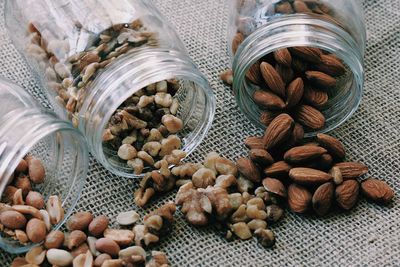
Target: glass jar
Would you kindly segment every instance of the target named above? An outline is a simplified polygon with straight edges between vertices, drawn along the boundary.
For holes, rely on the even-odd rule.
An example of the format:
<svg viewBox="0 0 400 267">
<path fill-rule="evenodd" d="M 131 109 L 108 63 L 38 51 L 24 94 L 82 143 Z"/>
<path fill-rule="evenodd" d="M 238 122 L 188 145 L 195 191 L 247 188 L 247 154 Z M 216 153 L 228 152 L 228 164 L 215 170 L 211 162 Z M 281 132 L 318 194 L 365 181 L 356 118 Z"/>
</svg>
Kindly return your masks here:
<svg viewBox="0 0 400 267">
<path fill-rule="evenodd" d="M 149 1 L 131 0 L 118 1 L 100 0 L 81 1 L 71 0 L 55 1 L 13 0 L 6 3 L 6 24 L 14 43 L 38 74 L 57 113 L 67 118 L 84 133 L 91 152 L 100 163 L 115 174 L 127 177 L 137 177 L 143 164 L 142 158 L 126 159 L 132 156 L 122 158 L 118 152 L 123 143 L 128 143 L 130 151 L 138 152 L 146 141 L 153 124 L 163 135 L 162 144 L 169 135 L 160 119 L 171 113 L 184 121 L 178 135 L 181 140 L 181 149 L 188 154 L 200 144 L 211 126 L 215 110 L 215 100 L 211 89 L 206 79 L 188 56 L 183 44 L 172 27 Z M 165 100 L 171 105 L 171 96 L 178 105 L 164 107 L 157 103 L 157 96 L 153 93 L 167 94 Z M 139 125 L 129 121 L 124 115 L 145 120 L 141 116 L 148 118 L 147 126 Z M 150 108 L 137 106 L 147 104 L 151 101 Z M 144 93 L 143 102 L 137 103 Z M 153 161 L 161 159 L 157 154 Z M 129 111 L 121 115 L 120 110 Z M 150 162 L 147 167 L 152 167 Z"/>
<path fill-rule="evenodd" d="M 255 125 L 265 128 L 274 116 L 282 112 L 287 112 L 304 127 L 306 137 L 312 136 L 319 132 L 327 132 L 337 127 L 349 118 L 359 106 L 362 97 L 364 72 L 363 60 L 366 38 L 366 34 L 361 1 L 351 0 L 339 0 L 335 1 L 321 0 L 237 0 L 231 8 L 230 14 L 229 39 L 234 77 L 233 86 L 237 102 L 241 109 Z M 276 78 L 277 73 L 281 79 Z"/>
<path fill-rule="evenodd" d="M 58 224 L 53 226 L 53 230 L 60 228 L 73 210 L 79 198 L 85 182 L 88 165 L 88 151 L 83 135 L 73 127 L 70 123 L 58 118 L 55 113 L 44 110 L 35 102 L 29 94 L 20 87 L 6 80 L 0 78 L 0 123 L 1 127 L 0 132 L 0 196 L 2 196 L 6 187 L 13 180 L 15 171 L 20 161 L 28 154 L 40 159 L 44 165 L 46 177 L 42 184 L 32 184 L 33 189 L 41 193 L 46 201 L 50 195 L 56 195 L 60 198 L 65 214 L 64 219 Z M 28 251 L 34 244 L 23 245 L 0 233 L 0 247 L 10 253 L 22 253 Z"/>
</svg>

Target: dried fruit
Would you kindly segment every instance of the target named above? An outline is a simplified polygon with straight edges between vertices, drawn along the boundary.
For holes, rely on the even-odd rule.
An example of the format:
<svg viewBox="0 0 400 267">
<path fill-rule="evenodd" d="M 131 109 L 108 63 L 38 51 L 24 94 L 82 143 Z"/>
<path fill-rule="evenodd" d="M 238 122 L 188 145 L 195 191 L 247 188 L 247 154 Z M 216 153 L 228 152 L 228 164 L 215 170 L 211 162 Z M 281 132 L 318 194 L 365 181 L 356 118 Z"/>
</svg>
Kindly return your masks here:
<svg viewBox="0 0 400 267">
<path fill-rule="evenodd" d="M 285 153 L 284 156 L 285 161 L 289 162 L 290 163 L 299 163 L 309 161 L 316 158 L 320 157 L 322 155 L 327 152 L 327 150 L 321 147 L 315 146 L 299 146 L 292 148 Z"/>
<path fill-rule="evenodd" d="M 361 183 L 361 192 L 369 199 L 378 203 L 387 204 L 392 200 L 394 196 L 394 192 L 392 188 L 385 182 L 374 178 L 370 178 L 365 180 Z"/>
<path fill-rule="evenodd" d="M 288 203 L 289 207 L 293 212 L 300 213 L 305 213 L 308 209 L 311 203 L 312 197 L 311 193 L 304 187 L 301 186 L 296 184 L 291 184 L 288 188 Z"/>
<path fill-rule="evenodd" d="M 354 207 L 357 201 L 359 192 L 359 183 L 355 180 L 345 180 L 341 185 L 337 186 L 335 191 L 336 201 L 340 207 L 341 207 L 346 210 L 349 210 Z"/>
<path fill-rule="evenodd" d="M 287 114 L 284 113 L 276 117 L 270 124 L 265 131 L 263 139 L 264 145 L 266 149 L 270 149 L 280 144 L 289 138 L 292 132 L 294 126 L 294 122 L 292 118 Z"/>
<path fill-rule="evenodd" d="M 312 198 L 312 202 L 313 208 L 316 213 L 321 216 L 325 215 L 329 210 L 331 206 L 334 194 L 334 190 L 335 190 L 334 186 L 332 182 L 328 182 L 328 183 L 323 184 L 317 188 L 317 189 L 314 193 Z"/>
<path fill-rule="evenodd" d="M 266 62 L 262 62 L 260 65 L 261 74 L 271 91 L 282 97 L 286 96 L 285 89 L 285 85 L 281 77 L 278 72 L 277 72 L 273 66 Z"/>
<path fill-rule="evenodd" d="M 310 185 L 320 184 L 328 182 L 332 180 L 332 176 L 329 174 L 325 172 L 318 170 L 309 168 L 299 167 L 295 167 L 297 168 L 292 168 L 289 173 L 290 178 L 295 182 L 301 184 L 312 184 Z"/>
<path fill-rule="evenodd" d="M 334 165 L 334 166 L 339 168 L 341 172 L 342 176 L 344 180 L 353 179 L 357 178 L 367 173 L 369 168 L 365 165 L 359 162 L 342 162 Z"/>
<path fill-rule="evenodd" d="M 345 156 L 345 149 L 343 145 L 339 140 L 335 138 L 325 134 L 320 133 L 318 134 L 317 135 L 317 140 L 320 144 L 322 146 L 328 150 L 330 154 L 338 159 L 343 159 Z"/>
</svg>

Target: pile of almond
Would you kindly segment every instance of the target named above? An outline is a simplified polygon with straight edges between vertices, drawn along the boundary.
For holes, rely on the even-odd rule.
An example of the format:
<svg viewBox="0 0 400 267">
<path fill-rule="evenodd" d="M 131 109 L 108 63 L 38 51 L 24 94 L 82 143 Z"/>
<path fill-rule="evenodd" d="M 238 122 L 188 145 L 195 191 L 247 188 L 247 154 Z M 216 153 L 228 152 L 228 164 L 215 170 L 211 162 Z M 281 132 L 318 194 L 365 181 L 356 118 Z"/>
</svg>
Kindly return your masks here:
<svg viewBox="0 0 400 267">
<path fill-rule="evenodd" d="M 89 212 L 78 212 L 71 216 L 67 223 L 67 227 L 70 232 L 54 231 L 50 232 L 46 237 L 42 245 L 33 247 L 24 257 L 16 257 L 11 265 L 12 267 L 27 266 L 33 267 L 38 266 L 49 266 L 100 267 L 145 266 L 146 267 L 167 267 L 169 266 L 166 254 L 160 251 L 148 250 L 148 246 L 159 242 L 159 236 L 167 234 L 171 229 L 174 220 L 173 216 L 176 210 L 175 205 L 171 203 L 167 204 L 146 215 L 143 220 L 143 224 L 136 224 L 140 217 L 135 211 L 122 212 L 117 216 L 116 220 L 124 229 L 117 229 L 109 228 L 109 220 L 106 216 L 102 215 L 95 217 Z"/>
<path fill-rule="evenodd" d="M 35 243 L 39 243 L 43 241 L 48 233 L 54 225 L 56 225 L 62 221 L 64 217 L 64 210 L 61 205 L 61 201 L 59 197 L 54 195 L 48 197 L 46 202 L 41 194 L 33 188 L 43 183 L 45 179 L 45 168 L 40 160 L 28 154 L 19 164 L 16 169 L 12 181 L 5 189 L 2 196 L 2 201 L 0 204 L 0 232 L 6 236 L 15 240 L 26 246 L 29 242 Z"/>
<path fill-rule="evenodd" d="M 257 177 L 264 176 L 263 184 L 269 191 L 278 192 L 283 196 L 287 196 L 288 205 L 291 210 L 298 213 L 305 213 L 312 210 L 319 215 L 324 215 L 330 211 L 335 204 L 341 209 L 348 210 L 354 207 L 358 200 L 360 191 L 370 200 L 383 204 L 389 204 L 394 195 L 394 191 L 383 181 L 373 178 L 361 179 L 368 171 L 368 167 L 359 162 L 345 162 L 345 149 L 342 143 L 335 138 L 324 134 L 318 134 L 314 141 L 306 141 L 296 137 L 296 122 L 287 114 L 281 114 L 274 119 L 266 129 L 264 136 L 260 137 L 250 137 L 245 140 L 245 144 L 250 150 L 249 159 L 242 158 L 238 162 L 238 170 L 247 177 Z"/>
</svg>

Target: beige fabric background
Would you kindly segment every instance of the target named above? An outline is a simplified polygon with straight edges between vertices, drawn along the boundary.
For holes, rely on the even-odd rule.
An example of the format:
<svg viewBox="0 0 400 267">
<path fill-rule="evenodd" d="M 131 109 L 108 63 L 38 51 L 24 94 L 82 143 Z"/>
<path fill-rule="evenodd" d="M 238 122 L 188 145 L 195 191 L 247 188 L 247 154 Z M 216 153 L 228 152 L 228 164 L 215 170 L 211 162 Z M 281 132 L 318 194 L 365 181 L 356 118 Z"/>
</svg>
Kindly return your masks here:
<svg viewBox="0 0 400 267">
<path fill-rule="evenodd" d="M 370 175 L 386 180 L 395 188 L 397 196 L 391 208 L 377 206 L 363 201 L 351 212 L 321 218 L 297 216 L 289 212 L 282 221 L 273 228 L 277 237 L 276 249 L 263 249 L 255 240 L 226 242 L 213 228 L 199 229 L 187 225 L 178 211 L 176 225 L 170 236 L 164 239 L 158 248 L 168 253 L 172 266 L 379 266 L 400 266 L 400 181 L 400 87 L 398 82 L 400 75 L 400 0 L 365 0 L 364 4 L 367 22 L 368 36 L 366 58 L 366 75 L 365 92 L 361 107 L 352 118 L 332 134 L 343 140 L 348 149 L 349 158 L 366 163 L 371 168 Z M 190 158 L 194 160 L 201 160 L 206 152 L 214 150 L 232 159 L 246 153 L 241 141 L 245 137 L 257 132 L 240 112 L 227 87 L 221 84 L 217 75 L 230 65 L 226 47 L 227 17 L 225 2 L 221 0 L 155 0 L 156 4 L 176 28 L 185 43 L 190 54 L 201 70 L 208 78 L 217 98 L 217 111 L 213 127 L 205 141 Z M 103 213 L 113 218 L 121 211 L 134 208 L 132 193 L 136 185 L 135 181 L 113 176 L 92 159 L 87 183 L 77 208 L 81 210 L 90 210 L 97 214 Z M 24 86 L 43 104 L 47 103 L 32 74 L 12 45 L 4 29 L 3 10 L 3 1 L 1 1 L 0 36 L 0 74 Z M 0 266 L 7 266 L 13 257 L 0 250 Z M 151 203 L 149 210 L 175 197 L 173 193 Z"/>
</svg>

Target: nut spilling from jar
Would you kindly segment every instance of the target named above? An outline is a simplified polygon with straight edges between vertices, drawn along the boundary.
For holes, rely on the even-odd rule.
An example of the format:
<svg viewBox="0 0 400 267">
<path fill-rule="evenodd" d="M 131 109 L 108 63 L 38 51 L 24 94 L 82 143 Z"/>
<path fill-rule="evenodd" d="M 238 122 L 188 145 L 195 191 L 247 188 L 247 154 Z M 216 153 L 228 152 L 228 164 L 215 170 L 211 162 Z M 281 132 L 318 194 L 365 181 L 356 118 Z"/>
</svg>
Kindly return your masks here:
<svg viewBox="0 0 400 267">
<path fill-rule="evenodd" d="M 161 237 L 167 235 L 170 231 L 174 222 L 174 215 L 176 208 L 173 203 L 168 203 L 148 214 L 143 219 L 143 224 L 138 224 L 134 225 L 139 219 L 139 215 L 133 211 L 124 212 L 117 216 L 117 221 L 123 221 L 123 225 L 134 227 L 130 229 L 125 229 L 109 228 L 109 219 L 104 215 L 94 216 L 89 212 L 80 211 L 71 216 L 67 223 L 68 232 L 57 231 L 53 231 L 45 236 L 44 242 L 41 246 L 37 246 L 28 251 L 24 257 L 16 257 L 11 266 L 48 266 L 48 264 L 55 266 L 75 266 L 80 267 L 93 266 L 97 267 L 106 266 L 134 266 L 157 267 L 169 267 L 167 255 L 161 251 L 149 250 L 148 246 L 155 245 Z"/>
<path fill-rule="evenodd" d="M 36 158 L 32 155 L 28 155 L 22 159 L 15 170 L 13 179 L 3 192 L 2 199 L 0 205 L 0 232 L 5 236 L 17 241 L 22 245 L 26 245 L 30 243 L 39 243 L 45 240 L 47 233 L 51 230 L 53 226 L 59 224 L 64 218 L 64 210 L 61 204 L 61 199 L 55 195 L 49 196 L 46 201 L 43 196 L 36 188 L 45 182 L 45 169 L 40 159 Z"/>
<path fill-rule="evenodd" d="M 103 143 L 107 156 L 113 160 L 116 156 L 127 167 L 131 168 L 135 174 L 139 175 L 147 167 L 154 168 L 154 163 L 171 154 L 173 150 L 181 148 L 181 140 L 176 134 L 183 129 L 183 121 L 177 117 L 179 106 L 178 98 L 174 97 L 180 86 L 177 80 L 160 81 L 138 91 L 128 98 L 112 115 L 103 133 Z M 154 32 L 150 32 L 140 20 L 136 20 L 131 23 L 114 25 L 94 37 L 94 39 L 85 50 L 66 58 L 57 58 L 61 51 L 69 51 L 69 44 L 64 41 L 45 39 L 40 31 L 32 23 L 29 28 L 31 42 L 27 48 L 28 52 L 38 61 L 40 66 L 46 69 L 46 79 L 48 86 L 56 92 L 58 101 L 65 109 L 74 126 L 79 127 L 79 113 L 84 103 L 87 92 L 98 75 L 102 71 L 113 61 L 144 46 L 149 46 L 153 47 L 158 45 L 157 37 Z"/>
</svg>

